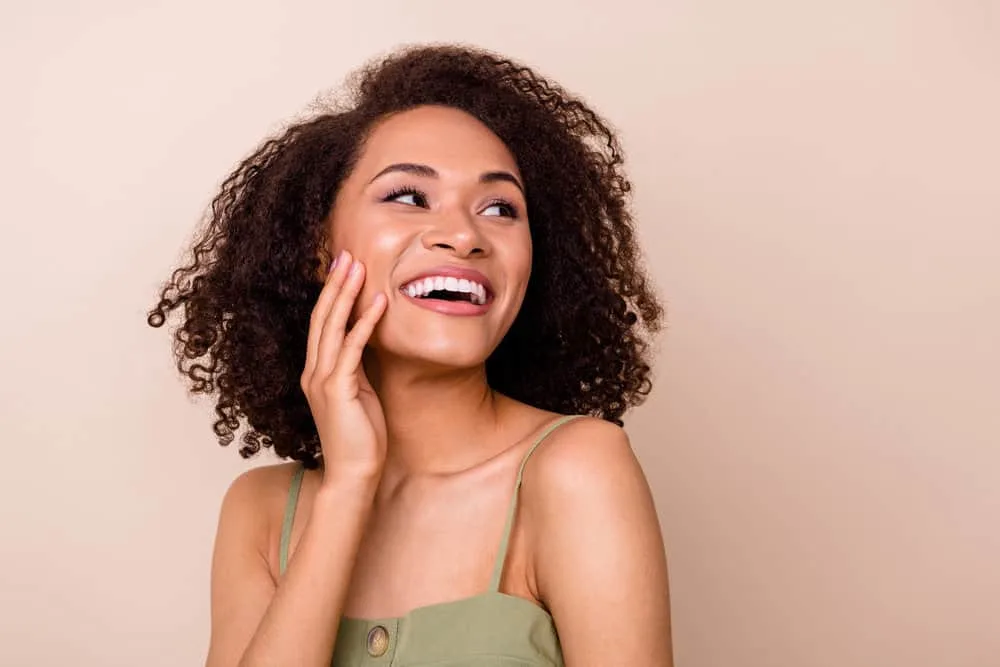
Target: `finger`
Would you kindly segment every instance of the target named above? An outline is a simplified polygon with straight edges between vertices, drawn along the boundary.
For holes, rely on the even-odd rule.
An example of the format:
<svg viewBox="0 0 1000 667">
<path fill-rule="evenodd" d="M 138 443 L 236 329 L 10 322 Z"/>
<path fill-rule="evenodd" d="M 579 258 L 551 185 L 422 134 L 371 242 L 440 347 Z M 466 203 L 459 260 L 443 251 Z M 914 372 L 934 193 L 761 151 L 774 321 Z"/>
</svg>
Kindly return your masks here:
<svg viewBox="0 0 1000 667">
<path fill-rule="evenodd" d="M 323 326 L 348 274 L 352 261 L 351 254 L 343 250 L 335 260 L 311 314 L 308 334 L 306 359 L 303 371 L 303 379 L 305 383 L 314 374 L 318 356 L 318 352 Z"/>
<path fill-rule="evenodd" d="M 352 264 L 341 289 L 337 295 L 322 326 L 317 354 L 317 361 L 314 378 L 318 379 L 327 377 L 333 370 L 345 338 L 347 323 L 365 278 L 364 265 L 356 259 Z"/>
<path fill-rule="evenodd" d="M 375 295 L 372 303 L 354 325 L 344 341 L 334 370 L 335 374 L 351 374 L 358 370 L 364 350 L 377 324 L 386 310 L 387 299 L 385 294 L 381 292 Z"/>
<path fill-rule="evenodd" d="M 304 383 L 314 374 L 318 356 L 318 351 L 323 325 L 334 302 L 341 289 L 349 271 L 352 258 L 348 252 L 342 251 L 332 264 L 323 288 L 311 313 L 307 345 L 306 361 L 303 371 L 303 379 Z"/>
</svg>

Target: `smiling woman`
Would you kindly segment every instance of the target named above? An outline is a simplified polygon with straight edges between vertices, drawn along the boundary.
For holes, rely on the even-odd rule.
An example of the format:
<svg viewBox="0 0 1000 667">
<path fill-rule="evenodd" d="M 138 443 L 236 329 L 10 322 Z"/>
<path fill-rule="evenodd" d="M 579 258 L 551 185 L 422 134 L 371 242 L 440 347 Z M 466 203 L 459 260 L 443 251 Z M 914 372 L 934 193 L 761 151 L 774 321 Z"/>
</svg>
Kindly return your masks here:
<svg viewBox="0 0 1000 667">
<path fill-rule="evenodd" d="M 341 103 L 265 142 L 224 182 L 190 264 L 174 271 L 148 321 L 156 327 L 181 310 L 175 343 L 179 367 L 195 392 L 217 394 L 215 433 L 227 445 L 245 423 L 241 454 L 249 456 L 268 446 L 290 463 L 255 468 L 236 479 L 224 498 L 213 560 L 210 665 L 671 665 L 667 564 L 650 492 L 621 426 L 621 415 L 649 392 L 648 338 L 658 327 L 661 310 L 639 266 L 618 140 L 592 109 L 524 66 L 491 54 L 459 47 L 423 47 L 399 51 L 360 70 Z"/>
</svg>

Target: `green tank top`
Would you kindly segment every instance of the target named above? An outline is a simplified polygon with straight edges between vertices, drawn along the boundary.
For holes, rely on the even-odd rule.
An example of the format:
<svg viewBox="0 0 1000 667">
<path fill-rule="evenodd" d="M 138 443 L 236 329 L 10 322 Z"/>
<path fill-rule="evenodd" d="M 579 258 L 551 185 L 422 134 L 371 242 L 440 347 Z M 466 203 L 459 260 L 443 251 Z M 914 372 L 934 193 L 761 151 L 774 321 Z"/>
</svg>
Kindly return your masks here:
<svg viewBox="0 0 1000 667">
<path fill-rule="evenodd" d="M 488 589 L 477 596 L 417 608 L 399 618 L 369 619 L 341 617 L 331 667 L 355 667 L 370 666 L 413 667 L 433 665 L 437 667 L 529 667 L 533 666 L 560 667 L 564 665 L 558 637 L 552 617 L 537 605 L 525 599 L 501 593 L 499 587 L 517 507 L 518 497 L 527 460 L 543 440 L 557 428 L 576 416 L 557 419 L 535 440 L 521 461 L 508 511 L 504 530 Z M 279 569 L 283 573 L 287 565 L 290 536 L 304 470 L 300 467 L 294 475 L 288 496 L 280 540 Z"/>
</svg>

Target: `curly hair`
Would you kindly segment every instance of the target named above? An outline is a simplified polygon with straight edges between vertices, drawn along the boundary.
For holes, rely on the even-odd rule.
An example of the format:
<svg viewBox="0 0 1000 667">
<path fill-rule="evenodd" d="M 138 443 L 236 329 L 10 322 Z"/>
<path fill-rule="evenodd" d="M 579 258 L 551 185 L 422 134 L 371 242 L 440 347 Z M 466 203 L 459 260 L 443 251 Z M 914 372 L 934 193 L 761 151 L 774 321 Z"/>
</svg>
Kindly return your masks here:
<svg viewBox="0 0 1000 667">
<path fill-rule="evenodd" d="M 216 394 L 214 431 L 222 445 L 229 445 L 246 420 L 240 453 L 247 458 L 270 446 L 279 455 L 315 468 L 321 444 L 299 380 L 304 365 L 310 313 L 323 285 L 317 277 L 324 262 L 328 218 L 340 184 L 349 174 L 373 126 L 389 115 L 423 105 L 442 105 L 468 112 L 496 134 L 511 151 L 524 178 L 533 246 L 533 267 L 523 304 L 508 333 L 486 362 L 487 382 L 493 390 L 536 407 L 564 414 L 587 414 L 619 424 L 628 407 L 639 404 L 650 391 L 649 342 L 661 323 L 662 309 L 642 267 L 628 200 L 631 186 L 623 172 L 623 149 L 609 125 L 582 101 L 518 62 L 477 49 L 451 45 L 408 47 L 367 63 L 350 78 L 341 95 L 265 142 L 223 181 L 187 263 L 174 271 L 148 316 L 150 326 L 161 327 L 176 308 L 184 313 L 173 339 L 177 365 L 193 393 Z"/>
</svg>

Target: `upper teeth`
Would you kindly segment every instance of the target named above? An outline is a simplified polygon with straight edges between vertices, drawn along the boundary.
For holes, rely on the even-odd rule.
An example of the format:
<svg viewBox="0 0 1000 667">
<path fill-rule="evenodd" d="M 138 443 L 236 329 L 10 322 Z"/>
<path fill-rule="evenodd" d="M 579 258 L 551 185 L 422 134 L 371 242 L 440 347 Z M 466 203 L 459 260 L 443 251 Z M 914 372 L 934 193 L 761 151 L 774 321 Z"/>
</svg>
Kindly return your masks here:
<svg viewBox="0 0 1000 667">
<path fill-rule="evenodd" d="M 447 291 L 471 294 L 470 299 L 474 304 L 484 304 L 486 300 L 486 288 L 477 282 L 459 278 L 440 276 L 430 276 L 418 279 L 407 284 L 404 289 L 409 296 L 418 298 L 427 296 L 431 291 Z"/>
</svg>

